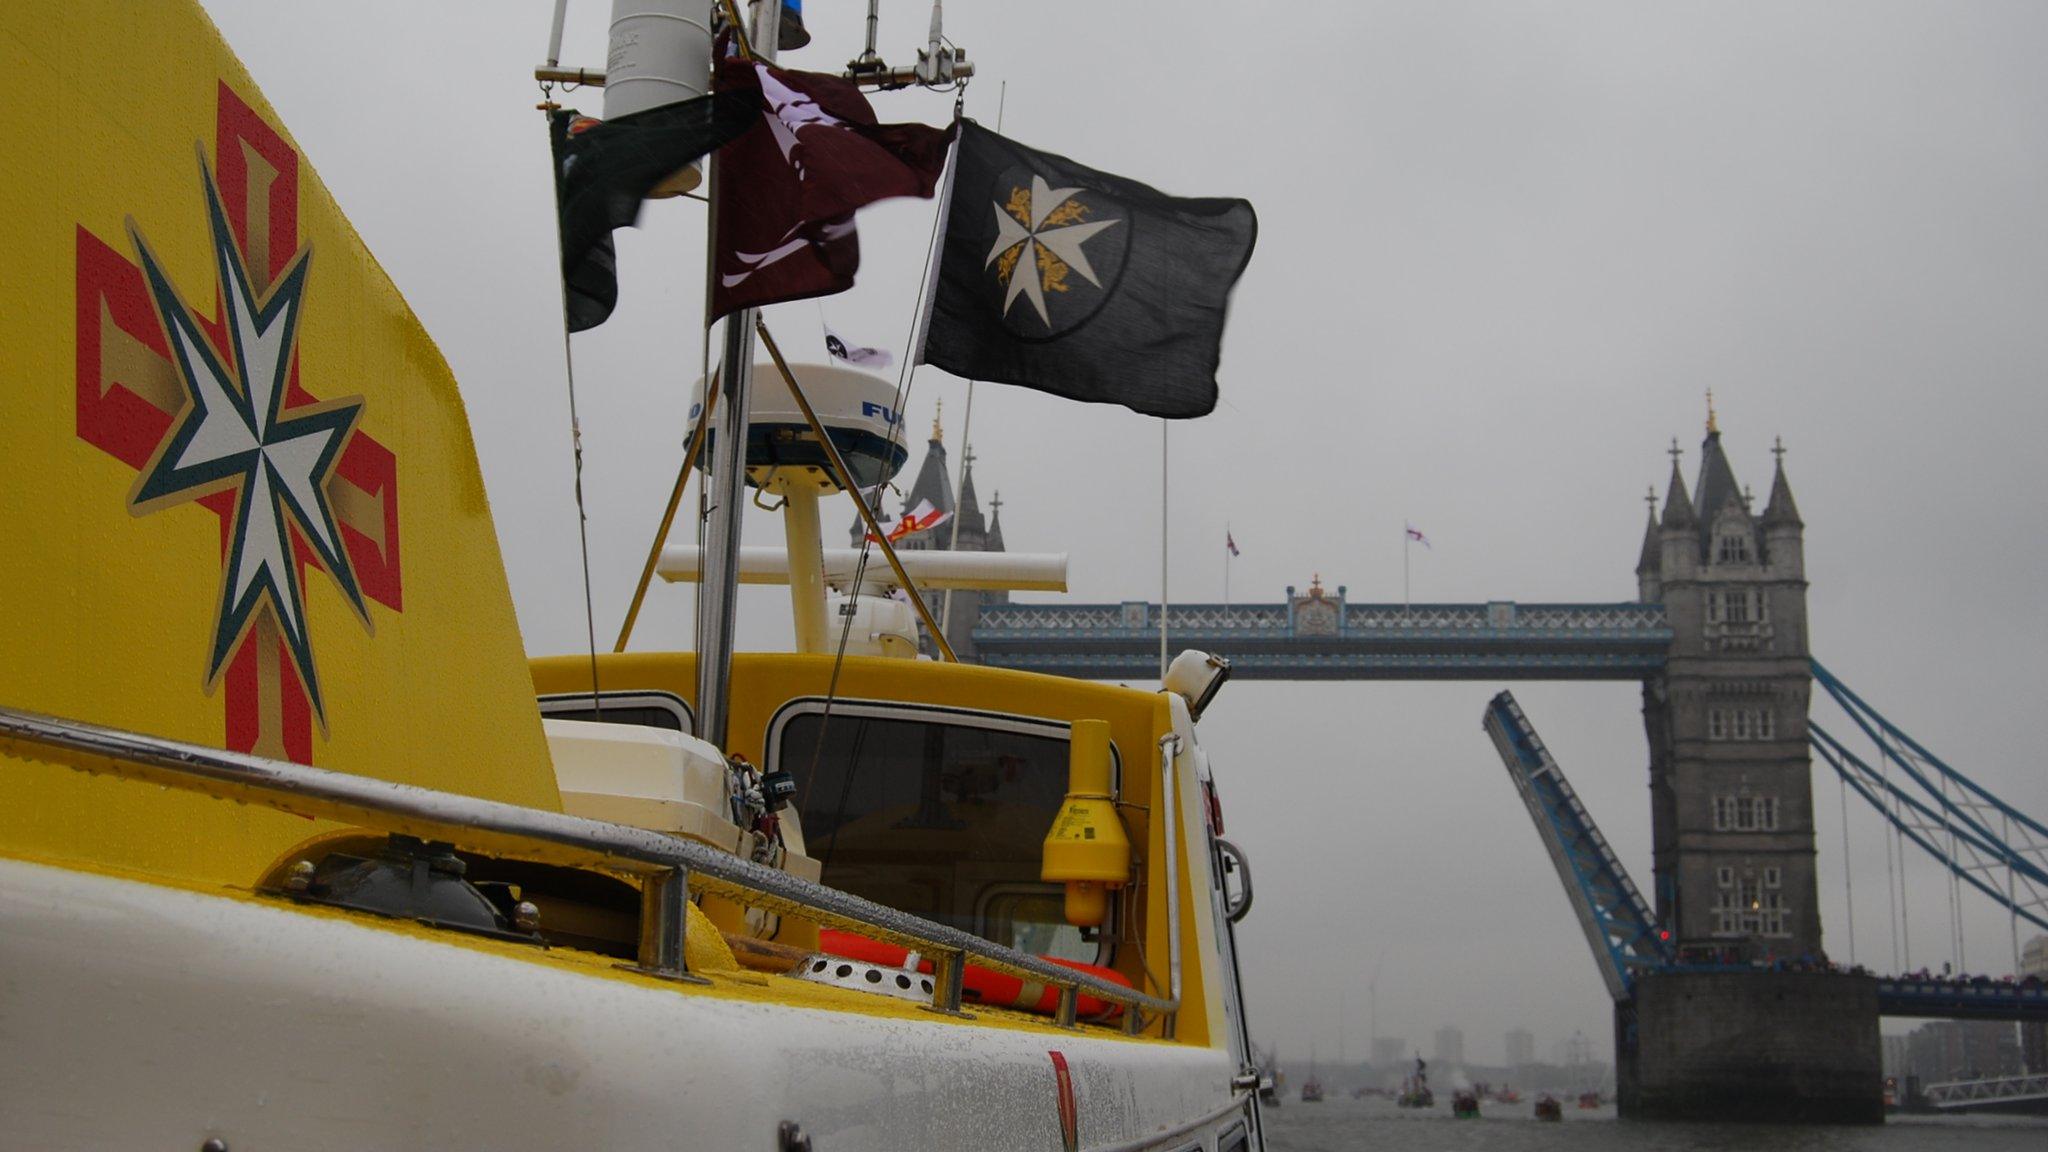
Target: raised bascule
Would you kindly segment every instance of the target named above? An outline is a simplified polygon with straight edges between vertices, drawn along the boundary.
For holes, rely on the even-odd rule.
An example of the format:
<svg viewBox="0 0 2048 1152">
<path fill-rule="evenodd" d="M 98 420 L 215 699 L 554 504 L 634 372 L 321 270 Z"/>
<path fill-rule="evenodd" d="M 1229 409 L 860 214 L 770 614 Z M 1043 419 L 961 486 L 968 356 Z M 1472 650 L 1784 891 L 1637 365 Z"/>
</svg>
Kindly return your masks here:
<svg viewBox="0 0 2048 1152">
<path fill-rule="evenodd" d="M 1223 654 L 1236 678 L 1284 680 L 1631 680 L 1641 682 L 1650 781 L 1653 858 L 1646 899 L 1627 876 L 1512 697 L 1502 692 L 1484 719 L 1563 881 L 1616 1003 L 1617 1082 L 1622 1112 L 1634 1116 L 1874 1122 L 1883 1116 L 1879 1015 L 2048 1019 L 2048 994 L 2041 990 L 1841 973 L 1826 965 L 1816 886 L 1812 752 L 1899 831 L 1943 864 L 1957 893 L 1967 887 L 1998 901 L 2013 919 L 2048 929 L 2048 829 L 1970 782 L 1885 719 L 1812 658 L 1807 627 L 1803 524 L 1785 471 L 1782 445 L 1762 510 L 1736 479 L 1711 410 L 1696 477 L 1688 488 L 1677 442 L 1661 510 L 1654 491 L 1636 568 L 1638 599 L 1619 603 L 1364 604 L 1316 581 L 1277 604 L 1173 604 L 1166 612 L 1167 647 Z M 1158 676 L 1162 608 L 1153 602 L 1017 604 L 996 593 L 956 598 L 944 629 L 963 660 L 1092 679 L 1147 680 Z M 922 546 L 1002 550 L 1001 528 L 975 505 L 969 450 L 958 508 L 946 479 L 942 435 L 935 424 L 930 455 L 905 506 L 926 498 L 962 520 L 957 542 L 942 524 Z M 1817 683 L 1878 751 L 1874 767 L 1808 715 Z"/>
</svg>

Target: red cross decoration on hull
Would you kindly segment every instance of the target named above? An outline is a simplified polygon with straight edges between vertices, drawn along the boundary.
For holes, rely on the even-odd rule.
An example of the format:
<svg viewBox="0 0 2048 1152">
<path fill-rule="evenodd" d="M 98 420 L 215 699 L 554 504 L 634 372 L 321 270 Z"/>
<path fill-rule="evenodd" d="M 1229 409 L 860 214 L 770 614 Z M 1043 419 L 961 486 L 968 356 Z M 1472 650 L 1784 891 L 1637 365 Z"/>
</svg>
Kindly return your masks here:
<svg viewBox="0 0 2048 1152">
<path fill-rule="evenodd" d="M 189 388 L 167 342 L 165 320 L 128 236 L 112 242 L 80 226 L 76 234 L 76 431 L 79 438 L 143 473 L 151 470 L 167 440 L 191 416 Z M 222 665 L 209 674 L 206 653 L 194 652 L 192 667 L 224 690 L 226 747 L 311 764 L 317 708 L 300 667 L 311 659 L 296 588 L 305 586 L 307 570 L 329 572 L 300 521 L 285 521 L 293 592 L 268 592 L 225 639 Z M 240 264 L 259 295 L 273 289 L 300 252 L 298 221 L 299 156 L 289 144 L 224 82 L 218 91 L 216 143 L 210 170 L 217 175 L 218 200 Z M 339 583 L 394 611 L 403 610 L 396 455 L 358 427 L 350 426 L 320 488 L 342 551 L 328 553 L 346 562 Z M 214 358 L 235 364 L 245 395 L 254 391 L 241 342 L 230 330 L 229 284 L 215 284 L 212 315 L 194 317 Z M 234 566 L 240 485 L 230 485 L 192 497 L 219 517 L 223 562 Z M 301 383 L 296 348 L 292 347 L 279 416 L 288 420 L 321 404 Z M 294 626 L 280 627 L 280 611 Z"/>
</svg>

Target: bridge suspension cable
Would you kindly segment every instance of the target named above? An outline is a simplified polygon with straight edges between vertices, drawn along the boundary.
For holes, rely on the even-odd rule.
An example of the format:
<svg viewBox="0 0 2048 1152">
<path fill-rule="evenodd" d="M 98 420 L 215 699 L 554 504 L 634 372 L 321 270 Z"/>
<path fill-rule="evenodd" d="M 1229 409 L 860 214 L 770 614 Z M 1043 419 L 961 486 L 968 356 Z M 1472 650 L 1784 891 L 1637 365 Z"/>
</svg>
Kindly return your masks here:
<svg viewBox="0 0 2048 1152">
<path fill-rule="evenodd" d="M 2017 971 L 2019 919 L 2048 930 L 2048 827 L 2017 809 L 1942 761 L 1897 727 L 1816 661 L 1811 665 L 1815 680 L 1877 748 L 1878 766 L 1872 766 L 1821 725 L 1809 721 L 1809 742 L 1849 788 L 1882 814 L 1902 840 L 1910 840 L 1944 867 L 1951 915 L 1951 950 L 1960 968 L 1963 952 L 1961 905 L 1964 884 L 1983 893 L 2008 911 Z M 1900 892 L 1899 915 L 1903 919 L 1906 904 Z M 1899 768 L 1897 780 L 1889 769 Z"/>
</svg>

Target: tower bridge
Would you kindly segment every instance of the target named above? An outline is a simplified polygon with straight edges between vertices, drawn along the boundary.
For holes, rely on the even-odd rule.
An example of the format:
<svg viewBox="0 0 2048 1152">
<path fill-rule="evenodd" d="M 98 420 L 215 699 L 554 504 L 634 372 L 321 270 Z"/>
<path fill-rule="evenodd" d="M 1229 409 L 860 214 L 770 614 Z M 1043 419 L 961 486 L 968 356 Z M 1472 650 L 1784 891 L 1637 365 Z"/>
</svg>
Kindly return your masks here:
<svg viewBox="0 0 2048 1152">
<path fill-rule="evenodd" d="M 1912 741 L 1813 661 L 1807 631 L 1803 527 L 1778 445 L 1770 492 L 1760 513 L 1734 475 L 1711 410 L 1696 478 L 1687 485 L 1676 440 L 1661 512 L 1654 493 L 1635 570 L 1638 596 L 1631 602 L 1420 604 L 1351 603 L 1346 587 L 1290 589 L 1278 604 L 1014 604 L 999 592 L 963 593 L 944 615 L 948 640 L 964 660 L 1090 679 L 1149 680 L 1159 676 L 1162 613 L 1168 649 L 1201 649 L 1230 659 L 1234 677 L 1275 680 L 1627 680 L 1641 683 L 1651 801 L 1652 866 L 1648 900 L 1639 894 L 1509 696 L 1495 699 L 1487 724 L 1554 860 L 1616 1000 L 1617 1067 L 1623 1112 L 1643 1116 L 1875 1122 L 1882 1117 L 1879 1013 L 2048 1020 L 2048 992 L 1832 973 L 1822 963 L 1811 751 L 1918 846 L 1939 858 L 1955 877 L 2035 925 L 2048 928 L 2048 828 L 1990 796 Z M 1882 750 L 1877 769 L 1864 763 L 1808 716 L 1815 679 Z M 911 537 L 908 547 L 1003 548 L 1000 525 L 975 507 L 969 452 L 956 539 Z M 937 425 L 926 464 L 908 498 L 955 512 Z"/>
<path fill-rule="evenodd" d="M 1555 679 L 1578 680 L 1643 680 L 1663 672 L 1673 636 L 1662 603 L 1523 604 L 1505 600 L 1474 604 L 1349 604 L 1343 586 L 1327 594 L 1318 580 L 1302 595 L 1291 586 L 1278 604 L 1172 604 L 1165 615 L 1169 649 L 1195 648 L 1228 656 L 1234 678 L 1269 680 Z M 1161 609 L 1154 603 L 1089 604 L 1008 604 L 983 610 L 970 635 L 974 654 L 984 664 L 1091 679 L 1152 679 L 1157 677 Z"/>
</svg>

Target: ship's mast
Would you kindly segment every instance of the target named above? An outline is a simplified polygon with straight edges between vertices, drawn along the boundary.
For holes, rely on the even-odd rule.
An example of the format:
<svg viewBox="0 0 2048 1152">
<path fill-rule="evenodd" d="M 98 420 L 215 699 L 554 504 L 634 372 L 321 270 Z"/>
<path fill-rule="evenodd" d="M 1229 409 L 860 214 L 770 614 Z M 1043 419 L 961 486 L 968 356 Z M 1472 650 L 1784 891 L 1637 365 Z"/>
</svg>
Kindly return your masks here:
<svg viewBox="0 0 2048 1152">
<path fill-rule="evenodd" d="M 734 311 L 725 318 L 718 401 L 713 411 L 710 469 L 705 488 L 707 500 L 703 574 L 697 600 L 696 734 L 719 748 L 725 746 L 729 714 L 730 664 L 734 649 L 739 550 L 745 493 L 749 408 L 753 372 L 755 308 Z M 781 0 L 750 0 L 748 37 L 755 55 L 766 62 L 774 61 L 781 13 Z M 720 186 L 727 177 L 724 163 L 714 158 L 712 166 L 712 204 L 720 200 Z M 718 251 L 715 227 L 708 246 L 715 276 Z"/>
</svg>

